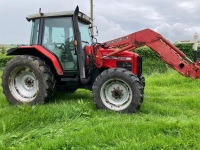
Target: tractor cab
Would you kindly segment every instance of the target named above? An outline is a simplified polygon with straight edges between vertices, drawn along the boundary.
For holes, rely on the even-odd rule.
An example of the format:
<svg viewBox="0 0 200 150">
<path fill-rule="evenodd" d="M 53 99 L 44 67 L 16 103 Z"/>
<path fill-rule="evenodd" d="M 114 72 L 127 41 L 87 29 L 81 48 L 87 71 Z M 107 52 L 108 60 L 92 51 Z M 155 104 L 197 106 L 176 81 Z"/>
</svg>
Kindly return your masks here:
<svg viewBox="0 0 200 150">
<path fill-rule="evenodd" d="M 37 14 L 28 16 L 27 19 L 28 21 L 32 21 L 32 30 L 31 34 L 30 45 L 34 46 L 35 45 L 40 45 L 53 54 L 57 57 L 64 71 L 77 71 L 78 65 L 77 54 L 81 54 L 85 45 L 91 45 L 92 43 L 91 33 L 90 31 L 91 21 L 92 21 L 89 17 L 84 14 L 80 12 L 76 13 L 76 15 L 74 11 L 64 11 L 66 12 L 46 13 L 41 13 L 41 12 Z"/>
</svg>

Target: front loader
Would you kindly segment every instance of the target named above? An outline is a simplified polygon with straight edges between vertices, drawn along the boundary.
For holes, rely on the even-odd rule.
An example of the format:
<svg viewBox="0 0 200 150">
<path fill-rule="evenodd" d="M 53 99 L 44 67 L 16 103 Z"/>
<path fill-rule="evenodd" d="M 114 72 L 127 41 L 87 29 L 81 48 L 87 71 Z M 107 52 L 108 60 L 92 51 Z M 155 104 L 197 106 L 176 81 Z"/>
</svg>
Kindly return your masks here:
<svg viewBox="0 0 200 150">
<path fill-rule="evenodd" d="M 140 107 L 143 101 L 145 82 L 142 73 L 142 58 L 137 54 L 129 51 L 145 45 L 149 47 L 159 55 L 161 59 L 174 69 L 184 76 L 195 78 L 200 78 L 200 62 L 193 62 L 182 52 L 159 34 L 149 29 L 142 30 L 117 39 L 102 43 L 93 42 L 93 35 L 90 33 L 92 20 L 78 9 L 78 6 L 75 11 L 71 11 L 54 13 L 40 13 L 26 17 L 28 21 L 32 21 L 32 26 L 31 41 L 29 46 L 20 46 L 9 50 L 6 55 L 18 55 L 6 64 L 2 77 L 3 92 L 10 103 L 14 105 L 26 103 L 30 105 L 41 104 L 49 101 L 55 90 L 60 91 L 73 93 L 79 88 L 83 88 L 92 90 L 95 105 L 100 109 L 108 109 L 119 112 L 130 113 L 136 112 Z"/>
</svg>

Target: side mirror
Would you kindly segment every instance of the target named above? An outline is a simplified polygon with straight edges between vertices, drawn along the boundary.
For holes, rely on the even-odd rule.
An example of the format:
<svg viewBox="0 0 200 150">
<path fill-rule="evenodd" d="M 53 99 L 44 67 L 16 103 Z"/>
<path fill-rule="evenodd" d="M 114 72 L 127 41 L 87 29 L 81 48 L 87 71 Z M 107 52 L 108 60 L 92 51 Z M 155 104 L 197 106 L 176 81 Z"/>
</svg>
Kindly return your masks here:
<svg viewBox="0 0 200 150">
<path fill-rule="evenodd" d="M 91 31 L 91 33 L 92 35 L 90 36 L 94 36 L 92 37 L 97 36 L 100 34 L 98 34 L 98 30 L 97 26 L 91 26 L 89 27 Z M 95 33 L 95 34 L 94 35 L 94 33 Z"/>
<path fill-rule="evenodd" d="M 94 27 L 93 30 L 95 27 L 96 35 L 93 36 L 98 36 L 99 35 L 97 26 L 92 26 Z"/>
<path fill-rule="evenodd" d="M 98 36 L 98 30 L 97 26 L 90 26 L 89 28 L 91 32 L 91 35 L 90 35 L 92 39 L 96 41 L 97 44 L 97 38 L 94 37 L 97 36 Z M 95 32 L 94 30 L 95 28 Z M 97 34 L 94 34 L 95 33 Z"/>
</svg>

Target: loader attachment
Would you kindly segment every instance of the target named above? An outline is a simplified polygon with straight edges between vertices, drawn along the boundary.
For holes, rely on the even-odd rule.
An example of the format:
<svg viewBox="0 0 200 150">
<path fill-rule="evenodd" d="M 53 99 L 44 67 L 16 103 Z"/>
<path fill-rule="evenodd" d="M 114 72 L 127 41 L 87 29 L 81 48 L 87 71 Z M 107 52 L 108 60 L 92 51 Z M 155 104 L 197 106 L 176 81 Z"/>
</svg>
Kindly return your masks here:
<svg viewBox="0 0 200 150">
<path fill-rule="evenodd" d="M 148 46 L 149 48 L 157 53 L 159 57 L 171 67 L 177 71 L 184 76 L 190 77 L 193 78 L 200 78 L 200 62 L 194 62 L 188 58 L 185 54 L 172 44 L 166 39 L 161 35 L 149 29 L 145 29 L 120 38 L 103 43 L 105 49 L 106 48 L 119 48 L 122 50 L 115 50 L 117 51 L 111 53 L 103 57 L 112 56 L 123 51 L 128 50 L 134 51 L 136 48 L 144 46 Z"/>
</svg>

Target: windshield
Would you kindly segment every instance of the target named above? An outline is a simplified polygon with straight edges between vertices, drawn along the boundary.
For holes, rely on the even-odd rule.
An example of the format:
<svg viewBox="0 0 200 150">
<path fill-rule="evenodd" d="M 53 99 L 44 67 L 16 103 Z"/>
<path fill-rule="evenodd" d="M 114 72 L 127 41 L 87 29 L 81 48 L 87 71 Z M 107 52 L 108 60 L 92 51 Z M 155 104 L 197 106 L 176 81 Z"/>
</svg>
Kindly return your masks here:
<svg viewBox="0 0 200 150">
<path fill-rule="evenodd" d="M 92 44 L 92 40 L 90 31 L 89 27 L 90 25 L 83 22 L 79 21 L 79 29 L 81 33 L 81 38 L 83 47 L 86 45 L 91 45 Z"/>
<path fill-rule="evenodd" d="M 57 43 L 63 44 L 67 41 L 72 41 L 72 37 L 75 35 L 73 33 L 72 18 L 62 17 L 64 18 L 46 18 L 44 22 L 44 30 L 43 41 L 43 45 L 50 46 L 51 48 L 51 44 L 59 44 Z"/>
</svg>

